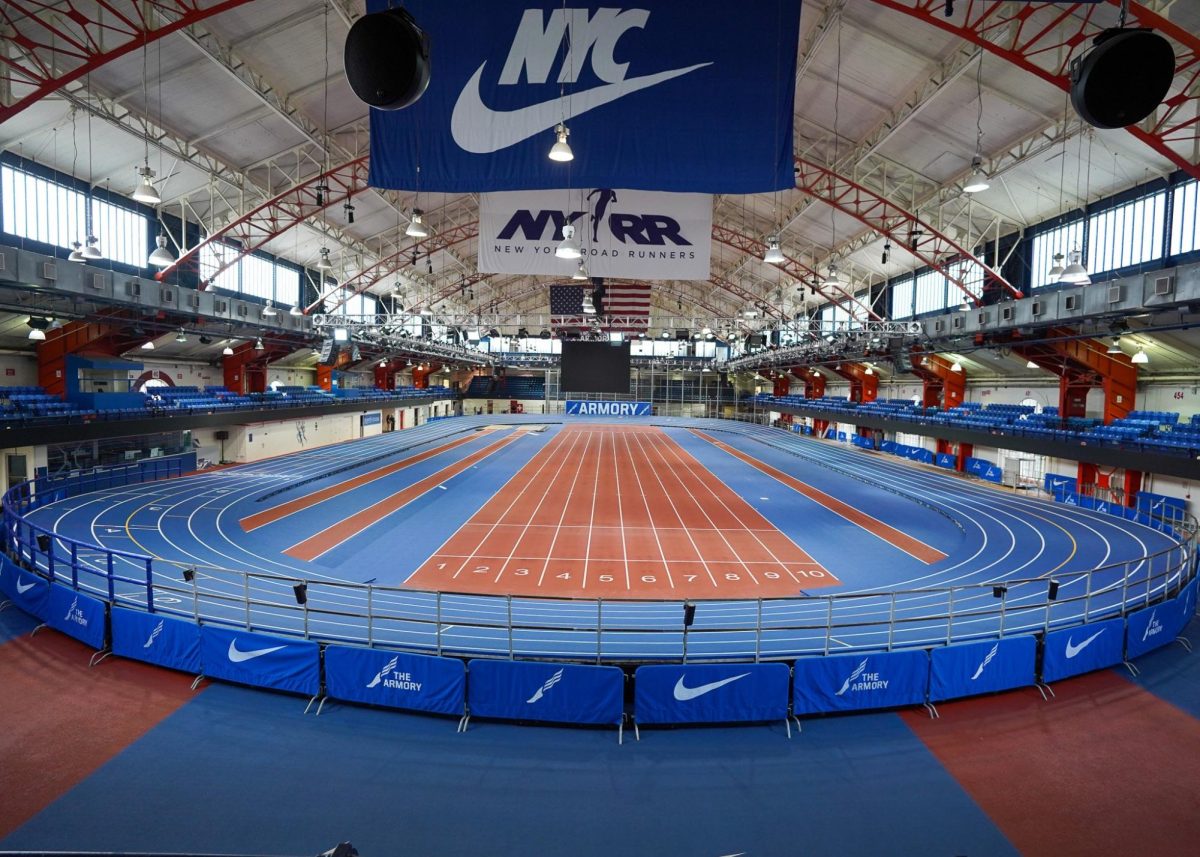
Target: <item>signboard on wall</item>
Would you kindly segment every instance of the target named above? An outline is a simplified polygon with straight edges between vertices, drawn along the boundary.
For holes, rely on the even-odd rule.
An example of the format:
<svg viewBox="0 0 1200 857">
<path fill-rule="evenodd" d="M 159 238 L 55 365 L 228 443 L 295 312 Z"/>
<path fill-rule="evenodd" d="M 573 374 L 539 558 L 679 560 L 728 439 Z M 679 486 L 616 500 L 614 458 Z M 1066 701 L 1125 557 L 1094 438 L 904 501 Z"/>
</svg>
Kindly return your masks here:
<svg viewBox="0 0 1200 857">
<path fill-rule="evenodd" d="M 381 424 L 381 412 L 372 412 L 361 415 L 361 425 L 364 427 L 372 426 Z"/>
</svg>

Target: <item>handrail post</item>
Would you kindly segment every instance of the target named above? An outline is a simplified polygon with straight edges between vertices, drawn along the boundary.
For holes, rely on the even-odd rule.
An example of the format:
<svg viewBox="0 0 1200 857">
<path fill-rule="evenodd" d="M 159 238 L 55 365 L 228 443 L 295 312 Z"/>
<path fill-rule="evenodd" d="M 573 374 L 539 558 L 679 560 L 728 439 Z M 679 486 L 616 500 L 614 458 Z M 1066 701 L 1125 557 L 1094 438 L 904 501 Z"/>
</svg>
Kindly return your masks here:
<svg viewBox="0 0 1200 857">
<path fill-rule="evenodd" d="M 598 666 L 601 663 L 602 659 L 602 609 L 603 599 L 598 597 L 597 602 L 597 653 L 596 662 Z"/>
<path fill-rule="evenodd" d="M 514 660 L 513 628 L 512 621 L 512 594 L 506 596 L 509 653 L 509 659 Z"/>
<path fill-rule="evenodd" d="M 245 622 L 247 631 L 252 631 L 249 578 L 249 573 L 242 572 L 243 578 L 243 582 L 245 610 Z"/>
<path fill-rule="evenodd" d="M 1003 592 L 1002 591 L 1000 602 L 1000 622 L 999 637 L 1003 640 L 1005 629 L 1007 593 L 1007 586 Z"/>
<path fill-rule="evenodd" d="M 947 614 L 947 627 L 946 644 L 950 645 L 952 638 L 952 631 L 954 615 L 955 595 L 955 590 L 952 586 L 949 590 L 949 600 Z"/>
<path fill-rule="evenodd" d="M 824 649 L 824 654 L 828 655 L 830 651 L 832 628 L 833 596 L 826 596 L 827 603 L 825 636 Z"/>
<path fill-rule="evenodd" d="M 366 584 L 367 594 L 367 642 L 368 646 L 373 646 L 373 584 Z"/>
<path fill-rule="evenodd" d="M 441 637 L 442 627 L 442 594 L 440 590 L 435 593 L 436 613 L 436 624 L 435 628 L 436 646 L 436 652 L 439 657 L 442 653 L 442 641 Z"/>
<path fill-rule="evenodd" d="M 1085 588 L 1083 622 L 1086 624 L 1090 619 L 1090 605 L 1092 590 L 1093 579 L 1095 574 L 1094 570 L 1089 570 L 1086 574 L 1085 580 L 1086 582 Z"/>
<path fill-rule="evenodd" d="M 78 590 L 78 542 L 71 541 L 70 546 L 71 560 L 70 558 L 71 568 L 72 587 Z"/>
<path fill-rule="evenodd" d="M 146 574 L 145 582 L 147 605 L 147 610 L 151 613 L 155 612 L 154 607 L 153 578 L 152 557 L 147 557 L 145 562 Z"/>
<path fill-rule="evenodd" d="M 895 624 L 896 594 L 894 591 L 890 593 L 889 618 L 888 640 L 887 651 L 892 651 L 893 647 Z"/>
<path fill-rule="evenodd" d="M 200 623 L 200 614 L 198 588 L 197 575 L 193 574 L 191 582 L 193 591 L 193 614 L 195 622 L 198 624 Z"/>
<path fill-rule="evenodd" d="M 1120 604 L 1120 615 L 1126 615 L 1126 605 L 1129 577 L 1131 570 L 1128 562 L 1123 564 L 1124 573 L 1122 580 L 1122 584 Z"/>
<path fill-rule="evenodd" d="M 110 603 L 115 601 L 115 588 L 113 555 L 111 551 L 106 551 L 107 586 Z"/>
<path fill-rule="evenodd" d="M 309 611 L 307 599 L 305 597 L 305 603 L 301 605 L 303 620 L 303 634 L 305 639 L 309 639 Z"/>
<path fill-rule="evenodd" d="M 762 599 L 760 596 L 756 602 L 756 612 L 755 657 L 755 663 L 760 662 L 761 648 L 762 620 Z"/>
</svg>

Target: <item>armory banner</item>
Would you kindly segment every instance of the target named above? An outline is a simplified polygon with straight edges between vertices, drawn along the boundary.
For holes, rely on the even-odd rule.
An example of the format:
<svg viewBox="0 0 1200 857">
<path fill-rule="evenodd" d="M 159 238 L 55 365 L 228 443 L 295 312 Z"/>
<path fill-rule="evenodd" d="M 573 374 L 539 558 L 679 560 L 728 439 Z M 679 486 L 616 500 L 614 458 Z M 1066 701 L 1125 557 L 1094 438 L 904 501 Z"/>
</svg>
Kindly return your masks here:
<svg viewBox="0 0 1200 857">
<path fill-rule="evenodd" d="M 479 271 L 487 273 L 534 274 L 568 277 L 574 272 L 579 262 L 558 258 L 554 252 L 564 237 L 564 225 L 573 225 L 590 276 L 633 279 L 707 279 L 709 275 L 712 222 L 712 196 L 707 194 L 680 194 L 604 188 L 597 189 L 485 193 L 480 195 Z"/>
</svg>

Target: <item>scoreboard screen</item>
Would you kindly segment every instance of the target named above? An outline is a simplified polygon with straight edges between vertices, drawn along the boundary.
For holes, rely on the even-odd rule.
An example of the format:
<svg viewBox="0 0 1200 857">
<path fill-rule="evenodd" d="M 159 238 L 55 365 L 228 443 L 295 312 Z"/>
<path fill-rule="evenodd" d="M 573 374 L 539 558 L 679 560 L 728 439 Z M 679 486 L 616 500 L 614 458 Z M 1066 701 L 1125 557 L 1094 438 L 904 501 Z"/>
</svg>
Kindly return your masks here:
<svg viewBox="0 0 1200 857">
<path fill-rule="evenodd" d="M 566 340 L 562 345 L 560 389 L 565 393 L 630 393 L 630 345 L 628 341 L 618 343 Z"/>
</svg>

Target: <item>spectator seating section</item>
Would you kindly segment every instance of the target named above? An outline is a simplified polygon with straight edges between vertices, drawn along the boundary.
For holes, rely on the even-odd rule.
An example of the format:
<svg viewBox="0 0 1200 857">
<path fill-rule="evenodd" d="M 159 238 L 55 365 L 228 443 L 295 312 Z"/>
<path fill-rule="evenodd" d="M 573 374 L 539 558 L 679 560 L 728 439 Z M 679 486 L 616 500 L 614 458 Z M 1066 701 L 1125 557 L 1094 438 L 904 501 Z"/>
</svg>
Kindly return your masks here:
<svg viewBox="0 0 1200 857">
<path fill-rule="evenodd" d="M 925 408 L 907 399 L 883 399 L 861 404 L 842 399 L 830 398 L 808 399 L 801 395 L 777 397 L 762 392 L 752 398 L 760 408 L 775 405 L 816 408 L 837 413 L 839 421 L 853 423 L 856 415 L 890 418 L 931 426 L 941 425 L 963 427 L 995 434 L 1038 437 L 1053 441 L 1125 448 L 1148 452 L 1200 456 L 1200 414 L 1192 416 L 1188 422 L 1182 422 L 1179 413 L 1136 410 L 1106 426 L 1100 419 L 1075 417 L 1061 418 L 1056 407 L 1046 407 L 1038 414 L 1032 406 L 967 402 L 952 409 Z"/>
</svg>

